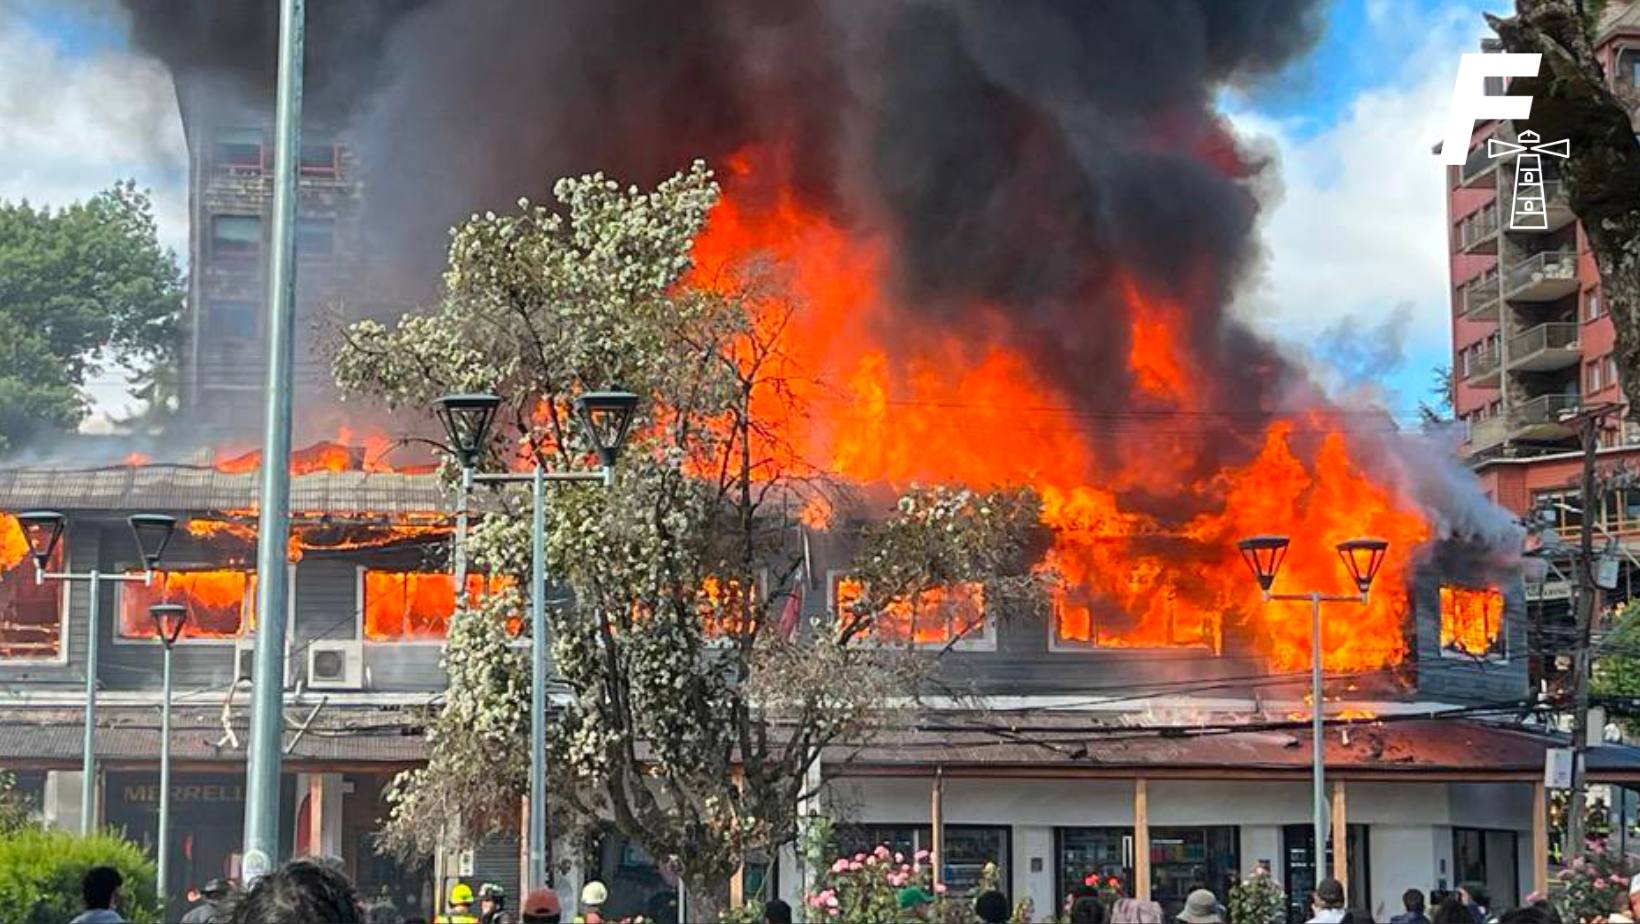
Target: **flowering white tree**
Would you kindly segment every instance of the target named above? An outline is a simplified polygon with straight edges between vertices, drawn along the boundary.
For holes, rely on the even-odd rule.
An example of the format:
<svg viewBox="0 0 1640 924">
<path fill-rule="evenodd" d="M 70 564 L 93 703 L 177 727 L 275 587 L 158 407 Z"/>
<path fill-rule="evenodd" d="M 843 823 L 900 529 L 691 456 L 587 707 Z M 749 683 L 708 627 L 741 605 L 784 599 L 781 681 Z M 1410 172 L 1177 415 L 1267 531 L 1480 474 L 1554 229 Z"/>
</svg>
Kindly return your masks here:
<svg viewBox="0 0 1640 924">
<path fill-rule="evenodd" d="M 691 245 L 719 194 L 710 172 L 698 163 L 646 193 L 593 175 L 556 184 L 561 213 L 523 200 L 517 213 L 475 215 L 454 233 L 442 307 L 389 328 L 366 320 L 343 331 L 333 366 L 343 388 L 413 408 L 451 391 L 491 390 L 508 398 L 489 449 L 492 464 L 585 465 L 589 448 L 568 418 L 568 401 L 580 390 L 621 386 L 645 397 L 614 487 L 569 486 L 554 494 L 549 517 L 549 568 L 572 600 L 549 613 L 555 686 L 566 702 L 550 731 L 552 809 L 560 822 L 610 823 L 677 870 L 708 911 L 725 900 L 728 880 L 747 853 L 793 839 L 807 771 L 825 748 L 843 751 L 866 740 L 894 703 L 907 703 L 930 665 L 928 655 L 873 643 L 872 626 L 887 607 L 955 582 L 982 583 L 988 600 L 1033 599 L 1038 502 L 1030 492 L 919 488 L 858 533 L 859 598 L 844 614 L 794 628 L 790 601 L 802 554 L 797 511 L 828 484 L 823 473 L 796 458 L 762 409 L 781 395 L 780 313 L 794 311 L 748 274 L 743 287 L 702 291 L 685 284 Z M 429 730 L 430 764 L 400 777 L 391 794 L 390 847 L 414 854 L 514 827 L 527 782 L 528 666 L 504 629 L 522 601 L 507 593 L 455 617 L 444 657 L 451 685 Z M 520 577 L 527 572 L 529 523 L 517 498 L 503 495 L 473 532 L 474 564 Z"/>
</svg>

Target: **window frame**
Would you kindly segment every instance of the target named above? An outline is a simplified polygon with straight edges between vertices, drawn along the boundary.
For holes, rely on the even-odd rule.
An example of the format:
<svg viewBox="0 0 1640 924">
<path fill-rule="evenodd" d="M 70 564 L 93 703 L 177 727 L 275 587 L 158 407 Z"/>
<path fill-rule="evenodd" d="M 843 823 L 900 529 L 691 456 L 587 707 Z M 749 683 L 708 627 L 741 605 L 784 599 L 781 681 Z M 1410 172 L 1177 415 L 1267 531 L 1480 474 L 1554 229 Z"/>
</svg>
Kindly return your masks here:
<svg viewBox="0 0 1640 924">
<path fill-rule="evenodd" d="M 157 636 L 127 637 L 119 632 L 119 620 L 124 604 L 125 595 L 133 582 L 119 581 L 117 587 L 112 614 L 111 637 L 113 644 L 120 646 L 157 646 L 162 644 Z M 255 632 L 246 632 L 242 614 L 240 634 L 227 638 L 190 638 L 180 635 L 174 644 L 178 647 L 235 647 L 255 638 Z M 287 604 L 286 608 L 287 648 L 290 644 L 291 630 L 295 625 L 298 568 L 296 564 L 287 564 Z M 156 574 L 194 570 L 236 570 L 214 566 L 212 563 L 190 562 L 188 568 L 163 568 L 155 570 Z M 257 569 L 251 568 L 243 570 L 254 578 Z M 248 590 L 254 603 L 254 592 Z"/>
<path fill-rule="evenodd" d="M 448 626 L 445 636 L 437 638 L 418 638 L 408 637 L 389 640 L 369 638 L 365 633 L 365 574 L 370 571 L 381 571 L 400 574 L 446 574 L 454 581 L 454 572 L 408 570 L 359 564 L 355 566 L 354 589 L 354 638 L 366 645 L 395 645 L 444 646 L 448 644 Z M 508 640 L 511 647 L 528 647 L 529 639 L 521 633 L 517 636 Z M 492 572 L 469 570 L 469 577 L 492 577 Z M 527 603 L 522 616 L 527 627 L 529 617 Z M 528 594 L 527 585 L 521 585 L 527 598 Z M 552 602 L 549 595 L 549 610 Z"/>
<path fill-rule="evenodd" d="M 260 214 L 249 214 L 241 212 L 221 212 L 210 214 L 207 230 L 209 245 L 209 260 L 213 263 L 244 264 L 254 264 L 258 262 L 266 250 L 266 223 Z M 248 219 L 256 222 L 258 233 L 254 247 L 243 250 L 230 249 L 225 251 L 219 249 L 219 239 L 217 233 L 217 223 L 223 219 Z"/>
<path fill-rule="evenodd" d="M 983 606 L 980 632 L 970 632 L 953 641 L 903 644 L 898 642 L 882 642 L 874 631 L 867 637 L 858 639 L 856 643 L 862 643 L 886 650 L 894 649 L 924 651 L 944 651 L 993 652 L 997 650 L 997 619 L 988 604 Z M 828 614 L 835 620 L 838 614 L 838 590 L 841 580 L 852 576 L 852 572 L 845 569 L 827 569 L 826 574 L 826 605 Z"/>
<path fill-rule="evenodd" d="M 218 128 L 212 135 L 211 162 L 212 172 L 219 176 L 250 179 L 265 177 L 271 168 L 269 146 L 266 132 L 262 128 L 222 126 Z M 241 132 L 247 135 L 253 134 L 257 135 L 258 163 L 254 168 L 247 164 L 234 164 L 221 157 L 223 146 L 237 144 L 249 145 L 249 142 L 224 141 L 224 137 L 235 132 Z"/>
<path fill-rule="evenodd" d="M 297 162 L 298 174 L 300 178 L 336 180 L 341 177 L 341 145 L 333 140 L 328 141 L 312 142 L 305 141 L 298 145 L 298 155 Z M 305 163 L 307 150 L 313 148 L 328 148 L 332 154 L 329 167 L 315 165 L 311 167 Z"/>
<path fill-rule="evenodd" d="M 1451 648 L 1439 639 L 1444 630 L 1445 614 L 1439 605 L 1439 597 L 1437 597 L 1437 643 L 1441 659 L 1483 663 L 1491 665 L 1506 666 L 1511 662 L 1512 656 L 1509 635 L 1508 603 L 1500 590 L 1495 590 L 1499 597 L 1498 629 L 1496 651 L 1478 655 Z M 1456 585 L 1442 585 L 1441 589 L 1447 588 L 1475 592 L 1486 592 L 1494 589 L 1486 588 L 1460 587 Z"/>
<path fill-rule="evenodd" d="M 74 581 L 60 581 L 58 631 L 59 642 L 56 656 L 44 657 L 19 656 L 0 654 L 0 668 L 44 666 L 67 666 L 72 637 L 72 588 Z M 68 557 L 67 552 L 69 531 L 65 529 L 64 535 L 60 542 L 62 570 L 66 570 Z M 27 568 L 33 565 L 32 557 L 26 557 L 20 564 Z"/>
</svg>

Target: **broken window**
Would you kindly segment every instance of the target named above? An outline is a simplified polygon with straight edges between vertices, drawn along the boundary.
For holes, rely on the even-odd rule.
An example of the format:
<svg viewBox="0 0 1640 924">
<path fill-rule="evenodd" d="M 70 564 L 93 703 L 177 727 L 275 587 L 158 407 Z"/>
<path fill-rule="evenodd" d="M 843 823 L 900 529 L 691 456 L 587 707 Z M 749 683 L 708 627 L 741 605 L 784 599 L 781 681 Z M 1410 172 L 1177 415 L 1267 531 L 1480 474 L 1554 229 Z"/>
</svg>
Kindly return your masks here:
<svg viewBox="0 0 1640 924">
<path fill-rule="evenodd" d="M 250 635 L 255 629 L 256 578 L 254 571 L 224 569 L 196 571 L 156 573 L 151 583 L 145 584 L 139 580 L 122 584 L 117 629 L 120 639 L 154 639 L 156 627 L 150 614 L 150 607 L 160 604 L 179 604 L 185 607 L 188 615 L 179 638 L 205 640 L 236 639 Z"/>
<path fill-rule="evenodd" d="M 259 129 L 249 128 L 232 128 L 222 130 L 217 133 L 214 152 L 217 171 L 234 176 L 260 176 L 265 168 L 263 136 Z"/>
<path fill-rule="evenodd" d="M 988 628 L 985 616 L 983 584 L 965 582 L 934 588 L 915 594 L 910 598 L 890 601 L 877 615 L 870 635 L 881 644 L 941 645 L 961 640 L 979 640 L 985 636 Z M 841 577 L 834 583 L 834 599 L 839 620 L 846 625 L 857 619 L 854 609 L 864 594 L 864 586 L 856 579 Z"/>
<path fill-rule="evenodd" d="M 456 601 L 454 577 L 447 572 L 423 572 L 364 570 L 361 579 L 363 637 L 370 641 L 442 640 L 446 637 Z M 516 584 L 510 576 L 471 574 L 467 578 L 468 595 L 475 602 L 490 594 L 500 593 Z"/>
<path fill-rule="evenodd" d="M 1506 655 L 1503 625 L 1504 602 L 1501 594 L 1497 589 L 1444 586 L 1440 588 L 1440 621 L 1441 643 L 1443 653 L 1480 658 L 1501 658 Z"/>
<path fill-rule="evenodd" d="M 239 215 L 223 214 L 213 216 L 211 224 L 211 253 L 215 257 L 239 260 L 254 259 L 260 252 L 262 244 L 261 217 L 254 215 Z"/>
<path fill-rule="evenodd" d="M 300 174 L 305 177 L 326 178 L 335 178 L 339 171 L 339 150 L 336 144 L 328 142 L 321 143 L 304 143 L 301 148 L 299 166 Z"/>
<path fill-rule="evenodd" d="M 64 586 L 55 581 L 38 582 L 26 539 L 16 518 L 0 513 L 0 660 L 54 660 L 63 656 L 64 618 Z M 64 543 L 60 542 L 48 564 L 48 571 L 62 571 Z"/>
</svg>

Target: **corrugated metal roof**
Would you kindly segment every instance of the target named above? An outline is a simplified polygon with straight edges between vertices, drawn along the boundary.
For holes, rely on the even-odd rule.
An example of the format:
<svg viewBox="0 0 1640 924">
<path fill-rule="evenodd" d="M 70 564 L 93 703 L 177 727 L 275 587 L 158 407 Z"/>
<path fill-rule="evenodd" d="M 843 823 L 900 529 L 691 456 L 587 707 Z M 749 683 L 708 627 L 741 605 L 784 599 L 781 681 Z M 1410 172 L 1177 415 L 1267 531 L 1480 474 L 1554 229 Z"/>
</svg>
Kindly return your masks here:
<svg viewBox="0 0 1640 924">
<path fill-rule="evenodd" d="M 74 470 L 52 469 L 0 469 L 0 509 L 50 508 L 67 512 L 103 510 L 221 511 L 250 509 L 256 507 L 260 479 L 257 473 L 228 474 L 209 467 L 161 464 Z M 438 514 L 449 511 L 451 502 L 436 475 L 353 471 L 304 474 L 291 479 L 291 508 L 298 512 L 319 512 L 341 516 Z"/>
</svg>

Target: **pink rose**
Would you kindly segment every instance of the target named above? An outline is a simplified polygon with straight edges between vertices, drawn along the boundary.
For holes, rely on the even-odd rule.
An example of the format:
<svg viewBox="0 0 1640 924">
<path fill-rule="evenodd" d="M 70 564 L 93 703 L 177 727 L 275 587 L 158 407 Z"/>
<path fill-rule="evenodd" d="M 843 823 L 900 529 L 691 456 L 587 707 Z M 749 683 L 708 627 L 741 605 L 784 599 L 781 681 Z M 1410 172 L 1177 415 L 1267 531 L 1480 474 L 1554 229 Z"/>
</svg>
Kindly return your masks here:
<svg viewBox="0 0 1640 924">
<path fill-rule="evenodd" d="M 887 859 L 890 855 L 889 849 L 884 845 L 878 845 L 874 851 L 874 855 L 883 859 Z"/>
<path fill-rule="evenodd" d="M 903 874 L 896 873 L 888 875 L 887 880 L 890 886 L 897 888 L 904 886 L 908 877 Z"/>
<path fill-rule="evenodd" d="M 848 864 L 848 871 L 859 871 L 864 866 L 860 861 L 850 861 Z"/>
<path fill-rule="evenodd" d="M 836 917 L 840 915 L 840 910 L 837 908 L 830 908 L 827 912 L 829 916 Z"/>
<path fill-rule="evenodd" d="M 841 858 L 835 861 L 831 868 L 831 873 L 841 873 L 847 870 L 849 862 L 847 859 Z"/>
<path fill-rule="evenodd" d="M 876 866 L 878 861 L 875 855 L 867 857 L 865 862 L 867 866 Z"/>
<path fill-rule="evenodd" d="M 903 853 L 897 852 L 893 855 L 895 863 L 900 864 L 905 864 L 905 858 Z"/>
<path fill-rule="evenodd" d="M 856 862 L 863 862 L 867 854 L 862 853 L 858 853 L 852 858 Z"/>
<path fill-rule="evenodd" d="M 935 883 L 932 890 L 937 894 L 942 894 L 946 893 L 947 889 L 946 885 L 943 883 Z"/>
<path fill-rule="evenodd" d="M 926 859 L 930 856 L 930 852 L 927 850 L 917 850 L 914 855 L 916 860 L 922 860 Z"/>
<path fill-rule="evenodd" d="M 825 902 L 826 906 L 834 909 L 840 906 L 839 900 L 835 894 L 827 894 Z"/>
</svg>

